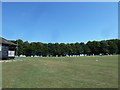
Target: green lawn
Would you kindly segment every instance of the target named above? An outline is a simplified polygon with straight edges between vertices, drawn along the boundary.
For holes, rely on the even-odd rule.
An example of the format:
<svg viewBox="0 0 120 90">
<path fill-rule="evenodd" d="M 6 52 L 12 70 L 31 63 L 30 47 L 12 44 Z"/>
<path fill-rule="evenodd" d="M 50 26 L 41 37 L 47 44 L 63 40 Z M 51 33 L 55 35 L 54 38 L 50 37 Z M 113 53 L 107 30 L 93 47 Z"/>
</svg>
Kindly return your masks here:
<svg viewBox="0 0 120 90">
<path fill-rule="evenodd" d="M 26 61 L 8 62 L 3 62 L 2 67 L 3 83 L 2 81 L 3 88 L 117 88 L 118 86 L 118 56 L 116 55 L 114 56 L 93 56 L 69 57 L 43 57 L 45 58 L 40 57 L 16 58 L 16 60 L 24 60 Z"/>
</svg>

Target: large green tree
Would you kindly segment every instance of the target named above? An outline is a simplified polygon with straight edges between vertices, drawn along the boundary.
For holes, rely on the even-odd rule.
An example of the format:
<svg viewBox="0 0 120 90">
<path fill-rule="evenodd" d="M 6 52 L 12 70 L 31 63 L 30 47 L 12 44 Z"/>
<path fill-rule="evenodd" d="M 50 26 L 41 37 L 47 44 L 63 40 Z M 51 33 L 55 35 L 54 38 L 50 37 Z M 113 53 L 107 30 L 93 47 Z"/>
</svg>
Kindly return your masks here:
<svg viewBox="0 0 120 90">
<path fill-rule="evenodd" d="M 23 53 L 26 57 L 30 56 L 31 58 L 32 55 L 32 51 L 33 53 L 32 48 L 29 42 L 27 41 L 26 40 L 23 44 Z"/>
<path fill-rule="evenodd" d="M 20 39 L 19 39 L 14 42 L 17 44 L 16 51 L 16 55 L 21 56 L 19 55 L 23 55 L 23 51 L 24 53 L 23 48 L 23 44 L 24 42 Z"/>
<path fill-rule="evenodd" d="M 109 46 L 107 42 L 105 41 L 101 41 L 100 44 L 101 44 L 100 47 L 100 54 L 101 52 L 104 56 L 105 55 L 109 53 Z"/>
</svg>

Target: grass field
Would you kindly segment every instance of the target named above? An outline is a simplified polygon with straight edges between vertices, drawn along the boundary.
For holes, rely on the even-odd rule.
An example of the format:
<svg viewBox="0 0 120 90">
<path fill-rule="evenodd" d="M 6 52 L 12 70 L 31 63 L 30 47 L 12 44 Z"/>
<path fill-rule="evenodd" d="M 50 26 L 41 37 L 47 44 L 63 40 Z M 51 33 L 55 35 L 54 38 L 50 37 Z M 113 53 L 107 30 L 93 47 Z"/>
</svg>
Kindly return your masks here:
<svg viewBox="0 0 120 90">
<path fill-rule="evenodd" d="M 116 55 L 114 56 L 93 56 L 69 57 L 31 57 L 25 58 L 27 57 L 20 58 L 16 58 L 16 60 L 24 60 L 26 61 L 8 62 L 3 62 L 2 66 L 3 76 L 3 83 L 2 81 L 3 88 L 117 88 L 118 86 L 118 56 Z"/>
</svg>

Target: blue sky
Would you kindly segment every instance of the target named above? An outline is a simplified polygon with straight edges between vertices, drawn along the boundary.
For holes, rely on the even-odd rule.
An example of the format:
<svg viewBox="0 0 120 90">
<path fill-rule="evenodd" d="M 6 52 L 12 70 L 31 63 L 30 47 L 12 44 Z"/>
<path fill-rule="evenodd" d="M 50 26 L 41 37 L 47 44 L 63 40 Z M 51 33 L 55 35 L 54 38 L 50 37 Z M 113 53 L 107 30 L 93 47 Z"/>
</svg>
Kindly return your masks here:
<svg viewBox="0 0 120 90">
<path fill-rule="evenodd" d="M 3 15 L 2 36 L 7 39 L 14 40 L 18 39 L 22 39 L 23 41 L 36 42 L 50 43 L 50 42 L 54 43 L 56 42 L 61 43 L 61 42 L 65 43 L 84 42 L 96 40 L 102 40 L 113 39 L 118 38 L 118 3 L 116 2 L 57 2 L 59 3 L 51 2 L 24 2 L 17 2 L 19 3 L 11 2 L 5 2 L 1 5 L 3 5 L 2 10 L 3 8 L 2 15 Z"/>
</svg>

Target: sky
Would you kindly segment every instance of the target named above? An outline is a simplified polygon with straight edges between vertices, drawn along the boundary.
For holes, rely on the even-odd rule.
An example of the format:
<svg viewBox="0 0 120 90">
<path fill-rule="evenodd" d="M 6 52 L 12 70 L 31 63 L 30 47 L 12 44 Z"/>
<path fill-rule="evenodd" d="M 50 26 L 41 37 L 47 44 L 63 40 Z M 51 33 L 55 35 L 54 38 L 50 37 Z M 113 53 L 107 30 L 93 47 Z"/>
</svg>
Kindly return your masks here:
<svg viewBox="0 0 120 90">
<path fill-rule="evenodd" d="M 70 43 L 81 42 L 94 41 L 94 40 L 98 41 L 103 40 L 114 39 L 118 38 L 118 3 L 116 2 L 3 2 L 2 7 L 2 37 L 7 38 L 5 39 L 12 40 L 21 39 L 24 41 L 34 42 L 53 43 Z"/>
</svg>

